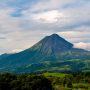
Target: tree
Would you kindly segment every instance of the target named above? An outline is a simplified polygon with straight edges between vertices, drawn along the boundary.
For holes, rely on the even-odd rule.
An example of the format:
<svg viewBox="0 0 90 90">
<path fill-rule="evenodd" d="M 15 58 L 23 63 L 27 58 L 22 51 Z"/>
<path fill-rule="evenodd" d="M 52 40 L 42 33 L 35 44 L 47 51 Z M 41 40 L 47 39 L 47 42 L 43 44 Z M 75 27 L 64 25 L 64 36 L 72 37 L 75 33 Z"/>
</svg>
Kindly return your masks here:
<svg viewBox="0 0 90 90">
<path fill-rule="evenodd" d="M 72 88 L 73 87 L 72 82 L 70 79 L 67 83 L 67 87 L 70 88 Z"/>
<path fill-rule="evenodd" d="M 28 75 L 30 74 L 19 75 L 5 74 L 0 74 L 0 90 L 52 90 L 53 89 L 52 86 L 51 81 L 49 80 L 45 77 L 41 75 Z"/>
</svg>

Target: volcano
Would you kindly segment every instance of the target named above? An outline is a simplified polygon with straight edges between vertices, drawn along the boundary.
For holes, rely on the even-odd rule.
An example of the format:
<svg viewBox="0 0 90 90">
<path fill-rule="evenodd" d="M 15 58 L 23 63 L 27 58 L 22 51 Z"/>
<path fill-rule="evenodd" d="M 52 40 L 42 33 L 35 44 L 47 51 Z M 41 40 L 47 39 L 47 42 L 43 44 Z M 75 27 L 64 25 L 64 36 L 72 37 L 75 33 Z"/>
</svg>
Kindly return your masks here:
<svg viewBox="0 0 90 90">
<path fill-rule="evenodd" d="M 54 71 L 52 70 L 58 71 L 56 70 L 60 71 L 64 71 L 67 69 L 71 70 L 74 69 L 75 71 L 82 70 L 83 67 L 86 70 L 90 69 L 90 65 L 87 68 L 86 65 L 86 60 L 90 61 L 90 52 L 82 49 L 74 48 L 73 49 L 73 44 L 64 39 L 58 35 L 57 34 L 53 34 L 49 36 L 47 36 L 37 43 L 30 48 L 27 49 L 21 52 L 5 56 L 6 57 L 1 58 L 0 59 L 0 71 L 4 71 L 19 72 L 26 72 L 24 73 L 30 72 L 45 71 L 45 70 Z M 60 68 L 64 68 L 65 70 L 64 70 Z M 0 56 L 1 57 L 2 57 L 2 55 Z M 76 62 L 76 67 L 75 65 Z M 89 64 L 90 64 L 90 63 L 87 63 Z M 66 69 L 65 68 L 66 66 Z M 53 67 L 53 70 L 52 69 Z"/>
<path fill-rule="evenodd" d="M 55 53 L 59 53 L 63 51 L 70 50 L 73 46 L 74 45 L 68 42 L 67 41 L 56 34 L 52 34 L 51 36 L 47 36 L 42 40 L 36 44 L 32 47 L 33 50 L 37 50 L 42 53 L 49 54 L 47 53 L 51 54 Z"/>
</svg>

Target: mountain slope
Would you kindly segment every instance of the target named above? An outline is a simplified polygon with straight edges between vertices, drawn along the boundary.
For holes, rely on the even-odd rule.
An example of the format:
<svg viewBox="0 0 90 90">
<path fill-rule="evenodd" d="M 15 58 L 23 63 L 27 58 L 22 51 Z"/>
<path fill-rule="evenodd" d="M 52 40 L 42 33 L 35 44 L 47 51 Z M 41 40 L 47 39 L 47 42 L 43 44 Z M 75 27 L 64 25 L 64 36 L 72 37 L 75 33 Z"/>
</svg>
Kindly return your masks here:
<svg viewBox="0 0 90 90">
<path fill-rule="evenodd" d="M 77 60 L 77 59 L 82 61 L 83 60 L 90 60 L 90 52 L 82 49 L 73 48 L 73 44 L 72 44 L 56 34 L 52 34 L 51 36 L 47 36 L 43 39 L 30 48 L 18 53 L 7 56 L 9 57 L 1 58 L 0 61 L 0 71 L 7 71 L 11 70 L 10 71 L 25 72 L 27 71 L 29 72 L 33 71 L 32 72 L 34 71 L 32 70 L 37 71 L 36 67 L 37 68 L 42 69 L 42 66 L 48 66 L 50 69 L 50 67 L 54 67 L 52 65 L 52 63 L 65 62 L 67 62 L 69 60 L 73 60 L 71 59 Z M 49 67 L 46 63 L 46 62 L 50 62 L 47 64 L 50 64 Z M 47 67 L 43 67 L 45 71 L 45 69 Z M 68 63 L 65 65 L 69 65 Z M 34 66 L 34 69 L 33 68 Z M 79 67 L 78 68 L 79 70 Z M 19 68 L 19 71 L 18 70 Z M 31 68 L 31 71 L 30 70 Z"/>
<path fill-rule="evenodd" d="M 0 55 L 0 59 L 2 59 L 7 57 L 11 55 L 12 54 L 8 54 L 7 53 Z"/>
<path fill-rule="evenodd" d="M 45 38 L 31 48 L 35 50 L 36 49 L 37 51 L 38 47 L 40 49 L 42 53 L 46 53 L 47 55 L 48 51 L 52 51 L 50 53 L 56 52 L 54 53 L 56 53 L 68 50 L 72 48 L 73 46 L 74 45 L 68 42 L 64 39 L 60 37 L 56 34 L 53 34 L 53 35 L 45 37 Z"/>
</svg>

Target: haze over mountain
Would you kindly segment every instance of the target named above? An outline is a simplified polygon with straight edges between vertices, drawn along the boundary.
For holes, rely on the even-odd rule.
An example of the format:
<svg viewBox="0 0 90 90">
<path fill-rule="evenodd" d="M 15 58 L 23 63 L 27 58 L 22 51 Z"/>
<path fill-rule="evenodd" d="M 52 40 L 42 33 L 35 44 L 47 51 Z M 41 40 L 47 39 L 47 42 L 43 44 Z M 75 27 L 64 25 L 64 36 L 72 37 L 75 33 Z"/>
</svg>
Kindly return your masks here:
<svg viewBox="0 0 90 90">
<path fill-rule="evenodd" d="M 1 56 L 0 57 L 0 71 L 7 71 L 23 73 L 43 71 L 73 71 L 73 70 L 76 71 L 90 70 L 90 52 L 82 49 L 74 48 L 73 49 L 73 44 L 67 41 L 58 35 L 57 34 L 53 34 L 49 36 L 47 36 L 30 48 L 27 49 L 21 52 L 13 54 L 5 54 Z M 87 64 L 88 62 L 88 66 Z"/>
</svg>

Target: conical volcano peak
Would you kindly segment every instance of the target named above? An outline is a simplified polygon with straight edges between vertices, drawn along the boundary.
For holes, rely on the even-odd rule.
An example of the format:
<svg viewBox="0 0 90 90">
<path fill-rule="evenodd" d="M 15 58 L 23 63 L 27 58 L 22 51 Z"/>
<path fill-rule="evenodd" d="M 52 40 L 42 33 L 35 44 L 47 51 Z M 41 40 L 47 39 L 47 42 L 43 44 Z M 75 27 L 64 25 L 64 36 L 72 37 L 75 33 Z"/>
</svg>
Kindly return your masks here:
<svg viewBox="0 0 90 90">
<path fill-rule="evenodd" d="M 51 40 L 57 43 L 59 42 L 67 44 L 72 44 L 57 34 L 55 33 L 49 36 L 47 36 L 47 39 L 49 39 L 49 42 Z"/>
<path fill-rule="evenodd" d="M 52 34 L 48 37 L 55 38 L 61 38 L 58 34 L 54 33 L 55 34 Z"/>
<path fill-rule="evenodd" d="M 44 53 L 45 51 L 45 53 L 49 52 L 54 53 L 52 52 L 56 53 L 68 50 L 72 49 L 73 45 L 73 44 L 67 41 L 63 38 L 56 34 L 51 34 L 53 35 L 47 36 L 32 47 L 34 48 L 32 49 L 37 50 L 38 48 L 38 52 L 40 49 L 40 52 Z"/>
<path fill-rule="evenodd" d="M 49 39 L 48 42 L 52 42 L 54 46 L 56 43 L 59 48 L 61 47 L 62 49 L 63 47 L 66 48 L 72 48 L 73 46 L 74 45 L 63 38 L 58 35 L 58 34 L 55 33 L 51 35 L 47 38 Z M 55 48 L 56 48 L 56 47 L 55 46 Z"/>
<path fill-rule="evenodd" d="M 55 33 L 49 36 L 53 37 L 59 37 L 59 35 Z"/>
<path fill-rule="evenodd" d="M 53 34 L 52 34 L 49 36 L 47 37 L 55 38 L 53 39 L 58 38 L 59 38 L 59 41 L 61 39 L 66 40 L 57 34 L 55 33 Z"/>
</svg>

